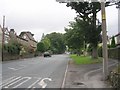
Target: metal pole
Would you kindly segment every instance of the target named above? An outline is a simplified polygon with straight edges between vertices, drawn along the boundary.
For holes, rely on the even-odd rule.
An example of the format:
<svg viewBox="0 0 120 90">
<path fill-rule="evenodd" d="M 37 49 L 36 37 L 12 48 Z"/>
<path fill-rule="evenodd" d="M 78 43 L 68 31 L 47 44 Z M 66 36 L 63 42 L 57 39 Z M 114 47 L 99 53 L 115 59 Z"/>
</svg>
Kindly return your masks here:
<svg viewBox="0 0 120 90">
<path fill-rule="evenodd" d="M 101 0 L 101 8 L 102 22 L 102 35 L 103 49 L 103 80 L 106 80 L 108 75 L 108 57 L 107 44 L 107 37 L 106 24 L 106 19 L 105 8 L 105 4 L 104 0 Z"/>
<path fill-rule="evenodd" d="M 3 16 L 3 27 L 2 32 L 3 30 L 2 39 L 2 62 L 4 58 L 4 33 L 5 35 L 4 30 L 5 26 L 4 28 L 5 24 L 5 16 Z"/>
</svg>

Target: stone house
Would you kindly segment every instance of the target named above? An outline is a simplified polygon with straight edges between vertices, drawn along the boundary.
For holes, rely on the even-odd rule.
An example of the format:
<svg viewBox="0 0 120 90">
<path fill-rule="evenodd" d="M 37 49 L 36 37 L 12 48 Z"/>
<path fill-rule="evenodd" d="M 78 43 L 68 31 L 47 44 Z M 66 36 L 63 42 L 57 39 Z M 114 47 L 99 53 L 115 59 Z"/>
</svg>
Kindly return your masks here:
<svg viewBox="0 0 120 90">
<path fill-rule="evenodd" d="M 30 32 L 21 32 L 20 36 L 19 34 L 18 36 L 15 31 L 13 30 L 15 29 L 10 29 L 10 30 L 9 32 L 7 28 L 5 28 L 4 31 L 4 43 L 7 44 L 5 43 L 17 42 L 26 47 L 30 50 L 31 50 L 35 51 L 37 47 L 37 40 L 36 42 L 33 36 L 35 35 Z"/>
</svg>

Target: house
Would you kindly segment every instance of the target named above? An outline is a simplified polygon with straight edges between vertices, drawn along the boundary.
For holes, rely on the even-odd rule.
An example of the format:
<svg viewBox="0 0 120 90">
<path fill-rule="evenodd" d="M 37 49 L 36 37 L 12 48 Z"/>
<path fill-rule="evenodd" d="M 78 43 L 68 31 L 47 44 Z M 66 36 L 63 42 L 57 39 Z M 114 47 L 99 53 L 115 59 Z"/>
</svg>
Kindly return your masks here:
<svg viewBox="0 0 120 90">
<path fill-rule="evenodd" d="M 13 42 L 17 42 L 26 47 L 30 49 L 31 51 L 31 49 L 35 51 L 37 47 L 37 40 L 36 42 L 33 36 L 35 35 L 30 32 L 21 32 L 20 36 L 19 34 L 18 36 L 15 31 L 13 30 L 15 29 L 10 29 L 10 32 L 7 27 L 6 29 L 5 27 L 4 32 L 4 44 L 10 43 Z"/>
<path fill-rule="evenodd" d="M 32 49 L 36 49 L 37 47 L 37 41 L 35 41 L 34 37 L 33 39 L 34 34 L 32 34 L 32 33 L 28 31 L 29 32 L 21 32 L 19 36 L 18 35 L 19 40 L 18 41 L 23 44 L 28 46 L 28 47 Z M 23 40 L 28 42 L 27 43 L 23 42 Z"/>
</svg>

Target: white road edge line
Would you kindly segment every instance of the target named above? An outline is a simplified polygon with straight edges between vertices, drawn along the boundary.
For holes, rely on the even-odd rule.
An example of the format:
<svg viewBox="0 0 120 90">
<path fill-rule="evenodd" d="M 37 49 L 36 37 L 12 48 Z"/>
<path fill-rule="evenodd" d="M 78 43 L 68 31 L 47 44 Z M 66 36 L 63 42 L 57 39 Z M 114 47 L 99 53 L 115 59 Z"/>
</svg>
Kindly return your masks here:
<svg viewBox="0 0 120 90">
<path fill-rule="evenodd" d="M 33 86 L 42 79 L 40 77 L 39 79 L 28 87 L 28 88 L 32 88 L 32 86 Z"/>
<path fill-rule="evenodd" d="M 87 72 L 84 76 L 84 80 L 88 80 L 89 79 L 88 76 L 90 74 L 97 71 L 102 70 L 102 68 L 101 68 Z M 109 67 L 116 65 L 118 62 L 116 62 L 108 66 Z"/>
<path fill-rule="evenodd" d="M 21 79 L 26 79 L 26 78 L 28 79 L 15 86 L 12 88 L 17 88 L 18 87 L 24 83 L 31 79 L 31 77 L 24 77 Z"/>
<path fill-rule="evenodd" d="M 66 78 L 68 69 L 68 66 L 69 60 L 66 67 L 66 70 L 64 74 L 64 77 L 61 88 L 64 88 Z"/>
</svg>

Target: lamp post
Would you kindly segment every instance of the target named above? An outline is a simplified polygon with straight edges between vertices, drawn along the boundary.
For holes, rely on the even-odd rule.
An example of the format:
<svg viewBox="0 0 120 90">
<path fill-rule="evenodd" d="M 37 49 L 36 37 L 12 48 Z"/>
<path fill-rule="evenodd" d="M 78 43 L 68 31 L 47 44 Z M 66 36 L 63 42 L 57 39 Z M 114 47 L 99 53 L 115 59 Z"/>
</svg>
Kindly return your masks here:
<svg viewBox="0 0 120 90">
<path fill-rule="evenodd" d="M 2 32 L 3 30 L 2 37 L 2 62 L 4 58 L 4 54 L 3 56 L 4 52 L 3 54 L 4 50 L 4 33 L 5 35 L 4 30 L 5 26 L 4 28 L 5 24 L 5 16 L 3 16 L 3 25 Z"/>
<path fill-rule="evenodd" d="M 105 4 L 104 0 L 101 0 L 101 9 L 102 23 L 102 35 L 103 49 L 103 80 L 106 80 L 108 75 L 108 57 L 107 44 L 107 37 L 106 24 L 106 17 L 105 8 Z"/>
</svg>

